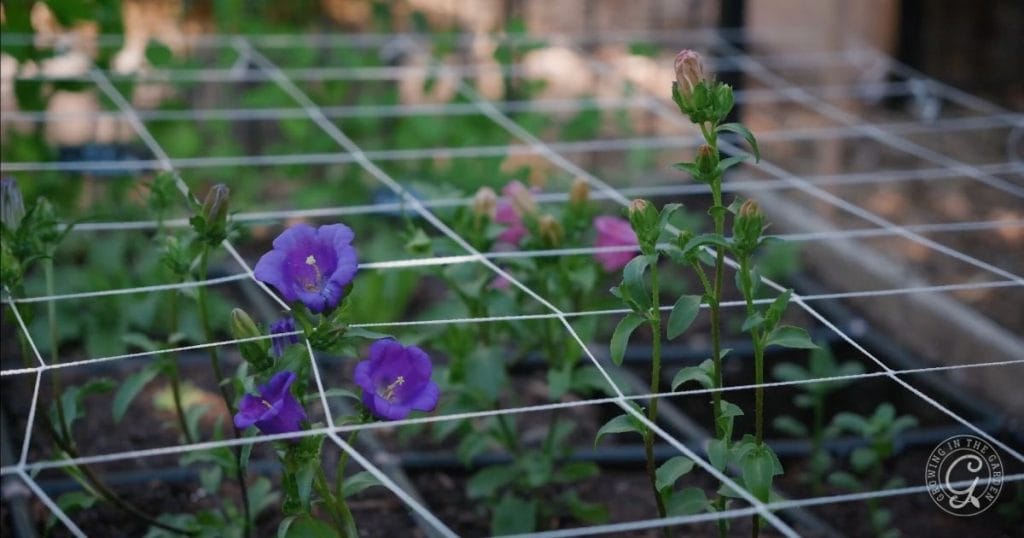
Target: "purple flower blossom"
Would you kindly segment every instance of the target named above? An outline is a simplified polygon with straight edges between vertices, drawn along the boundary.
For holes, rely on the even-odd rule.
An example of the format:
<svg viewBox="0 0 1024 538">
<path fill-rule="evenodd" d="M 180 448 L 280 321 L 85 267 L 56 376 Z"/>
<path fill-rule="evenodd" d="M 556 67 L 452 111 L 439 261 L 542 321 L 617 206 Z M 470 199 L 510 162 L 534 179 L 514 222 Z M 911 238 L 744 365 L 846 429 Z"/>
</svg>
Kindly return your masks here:
<svg viewBox="0 0 1024 538">
<path fill-rule="evenodd" d="M 593 224 L 597 232 L 596 247 L 632 246 L 637 248 L 630 250 L 596 253 L 595 257 L 607 272 L 616 272 L 628 264 L 639 250 L 638 240 L 629 222 L 624 219 L 610 216 L 600 216 L 595 218 Z"/>
<path fill-rule="evenodd" d="M 297 334 L 287 334 L 296 332 L 295 319 L 289 316 L 281 319 L 275 322 L 270 326 L 271 342 L 271 351 L 272 355 L 279 358 L 283 355 L 286 348 L 294 344 L 299 343 L 300 339 Z"/>
<path fill-rule="evenodd" d="M 429 356 L 421 349 L 415 346 L 404 347 L 394 339 L 382 339 L 374 342 L 369 348 L 369 358 L 357 364 L 354 373 L 355 382 L 363 389 L 363 402 L 370 412 L 378 418 L 386 420 L 399 420 L 407 417 L 412 410 L 425 411 L 432 411 L 438 402 L 440 391 L 438 385 L 431 380 L 432 365 Z"/>
<path fill-rule="evenodd" d="M 237 428 L 245 429 L 255 424 L 263 434 L 275 434 L 299 431 L 301 427 L 301 422 L 306 419 L 305 412 L 297 400 L 290 392 L 290 387 L 296 379 L 296 374 L 289 371 L 283 371 L 274 375 L 267 384 L 260 387 L 258 396 L 246 394 L 241 400 L 238 413 L 234 417 L 234 423 Z"/>
<path fill-rule="evenodd" d="M 273 242 L 273 250 L 263 255 L 257 263 L 254 272 L 256 278 L 275 287 L 288 302 L 300 301 L 315 313 L 333 310 L 341 300 L 345 288 L 353 279 L 358 266 L 356 249 L 351 245 L 354 235 L 352 230 L 343 224 L 325 225 L 316 229 L 304 224 L 298 224 L 282 232 Z"/>
</svg>

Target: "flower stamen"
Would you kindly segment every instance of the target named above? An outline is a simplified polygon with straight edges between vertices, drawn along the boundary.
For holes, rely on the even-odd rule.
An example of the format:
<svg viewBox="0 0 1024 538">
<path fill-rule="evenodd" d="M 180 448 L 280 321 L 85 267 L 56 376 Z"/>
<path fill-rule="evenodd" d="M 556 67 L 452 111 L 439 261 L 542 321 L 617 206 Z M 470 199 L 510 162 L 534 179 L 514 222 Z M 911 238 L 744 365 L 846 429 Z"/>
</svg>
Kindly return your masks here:
<svg viewBox="0 0 1024 538">
<path fill-rule="evenodd" d="M 384 387 L 382 391 L 378 392 L 378 395 L 390 402 L 394 401 L 395 393 L 396 389 L 405 383 L 404 376 L 399 375 L 389 386 Z"/>
<path fill-rule="evenodd" d="M 315 273 L 315 279 L 311 281 L 306 279 L 303 283 L 304 288 L 308 291 L 317 291 L 321 286 L 323 280 L 323 276 L 317 264 L 317 261 L 314 255 L 309 255 L 305 261 L 306 265 L 312 267 Z"/>
</svg>

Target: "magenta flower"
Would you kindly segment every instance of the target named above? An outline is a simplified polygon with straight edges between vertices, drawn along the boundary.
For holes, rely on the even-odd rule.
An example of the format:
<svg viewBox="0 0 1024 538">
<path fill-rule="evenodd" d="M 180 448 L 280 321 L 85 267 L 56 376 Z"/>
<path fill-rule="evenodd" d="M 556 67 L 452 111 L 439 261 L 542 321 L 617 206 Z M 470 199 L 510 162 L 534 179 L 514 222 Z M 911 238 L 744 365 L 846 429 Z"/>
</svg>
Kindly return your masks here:
<svg viewBox="0 0 1024 538">
<path fill-rule="evenodd" d="M 382 339 L 374 342 L 369 348 L 369 358 L 357 363 L 354 374 L 355 383 L 363 389 L 363 403 L 374 416 L 384 420 L 399 420 L 407 417 L 412 410 L 424 411 L 428 412 L 434 410 L 440 395 L 440 388 L 431 380 L 432 366 L 429 356 L 421 349 L 415 346 L 404 347 L 394 339 Z"/>
<path fill-rule="evenodd" d="M 257 279 L 275 287 L 288 302 L 300 301 L 315 313 L 333 310 L 341 300 L 345 288 L 353 279 L 358 266 L 356 249 L 351 245 L 354 235 L 352 230 L 343 224 L 325 225 L 316 229 L 304 224 L 298 224 L 282 232 L 273 242 L 273 249 L 262 256 L 257 263 L 253 273 Z"/>
<path fill-rule="evenodd" d="M 280 358 L 284 353 L 285 349 L 291 345 L 299 343 L 300 339 L 298 334 L 288 334 L 296 332 L 295 320 L 289 316 L 281 319 L 275 322 L 270 326 L 271 344 L 271 352 L 273 356 Z"/>
<path fill-rule="evenodd" d="M 628 250 L 596 253 L 595 257 L 607 272 L 616 272 L 628 264 L 639 250 L 637 237 L 628 221 L 622 218 L 607 216 L 600 216 L 595 218 L 593 223 L 597 233 L 595 247 L 636 247 Z"/>
<path fill-rule="evenodd" d="M 267 384 L 260 387 L 258 396 L 246 394 L 241 400 L 238 413 L 234 417 L 234 423 L 237 428 L 245 429 L 255 424 L 263 434 L 275 434 L 299 431 L 301 427 L 301 422 L 306 419 L 305 412 L 297 400 L 290 392 L 290 387 L 296 379 L 296 374 L 289 371 L 283 371 L 274 375 Z"/>
<path fill-rule="evenodd" d="M 537 206 L 533 196 L 535 192 L 531 189 L 527 189 L 520 181 L 514 181 L 509 183 L 502 189 L 503 197 L 498 203 L 495 212 L 494 221 L 499 224 L 505 225 L 506 229 L 497 237 L 499 241 L 518 246 L 528 231 L 523 221 L 523 215 L 537 212 Z"/>
</svg>

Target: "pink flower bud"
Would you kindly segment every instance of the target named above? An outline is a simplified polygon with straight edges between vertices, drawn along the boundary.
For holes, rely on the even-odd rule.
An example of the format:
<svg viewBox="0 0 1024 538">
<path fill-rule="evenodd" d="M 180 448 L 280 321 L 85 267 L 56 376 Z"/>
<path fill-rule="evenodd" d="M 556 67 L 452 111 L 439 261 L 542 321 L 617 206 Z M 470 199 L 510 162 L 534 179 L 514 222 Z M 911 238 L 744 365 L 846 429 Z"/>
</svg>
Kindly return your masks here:
<svg viewBox="0 0 1024 538">
<path fill-rule="evenodd" d="M 701 56 L 695 51 L 689 49 L 685 49 L 677 54 L 674 64 L 675 74 L 679 92 L 684 98 L 688 98 L 692 94 L 693 90 L 700 82 L 705 80 Z"/>
</svg>

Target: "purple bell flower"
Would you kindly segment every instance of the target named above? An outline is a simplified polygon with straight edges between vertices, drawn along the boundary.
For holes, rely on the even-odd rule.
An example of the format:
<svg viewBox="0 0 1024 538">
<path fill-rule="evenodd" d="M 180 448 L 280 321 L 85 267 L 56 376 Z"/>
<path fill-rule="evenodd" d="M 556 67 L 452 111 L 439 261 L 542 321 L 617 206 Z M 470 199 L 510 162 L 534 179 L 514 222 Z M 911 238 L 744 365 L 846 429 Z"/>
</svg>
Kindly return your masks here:
<svg viewBox="0 0 1024 538">
<path fill-rule="evenodd" d="M 412 410 L 430 412 L 436 407 L 440 394 L 440 388 L 431 380 L 432 366 L 429 356 L 421 349 L 415 346 L 404 347 L 394 339 L 382 339 L 374 342 L 369 348 L 369 358 L 357 363 L 354 374 L 355 383 L 363 389 L 363 403 L 374 416 L 384 420 L 398 420 L 406 418 Z"/>
<path fill-rule="evenodd" d="M 270 325 L 271 345 L 271 354 L 275 357 L 279 358 L 283 356 L 284 352 L 289 346 L 299 343 L 300 339 L 298 334 L 288 334 L 296 331 L 295 319 L 289 316 L 280 319 Z"/>
<path fill-rule="evenodd" d="M 245 395 L 240 402 L 238 413 L 234 417 L 234 425 L 241 430 L 254 425 L 262 432 L 269 435 L 299 431 L 301 427 L 301 422 L 306 419 L 306 415 L 302 407 L 294 396 L 290 393 L 290 387 L 296 379 L 296 374 L 290 371 L 283 371 L 276 374 L 264 385 L 259 388 L 259 395 Z"/>
<path fill-rule="evenodd" d="M 356 249 L 351 245 L 354 235 L 352 230 L 343 224 L 325 225 L 316 229 L 304 224 L 298 224 L 282 232 L 273 242 L 273 249 L 262 256 L 255 266 L 254 274 L 257 279 L 275 287 L 288 302 L 301 301 L 311 312 L 316 313 L 333 310 L 339 304 L 346 286 L 353 280 L 358 265 Z"/>
</svg>

